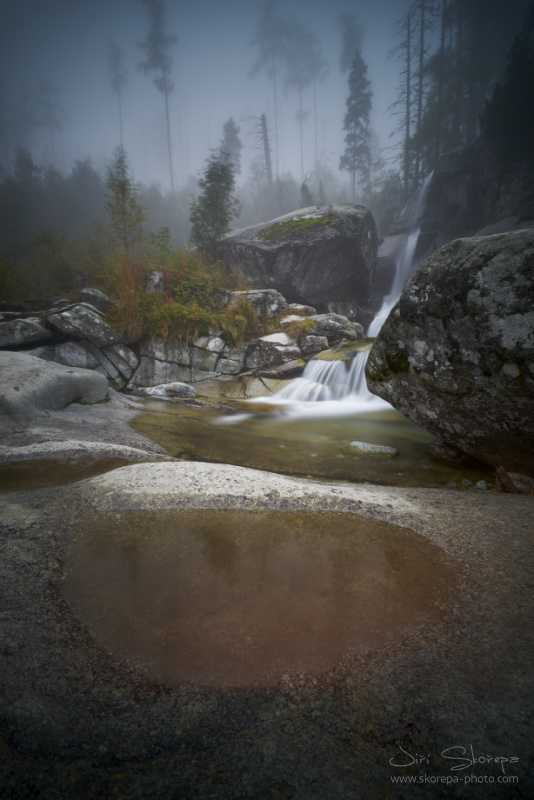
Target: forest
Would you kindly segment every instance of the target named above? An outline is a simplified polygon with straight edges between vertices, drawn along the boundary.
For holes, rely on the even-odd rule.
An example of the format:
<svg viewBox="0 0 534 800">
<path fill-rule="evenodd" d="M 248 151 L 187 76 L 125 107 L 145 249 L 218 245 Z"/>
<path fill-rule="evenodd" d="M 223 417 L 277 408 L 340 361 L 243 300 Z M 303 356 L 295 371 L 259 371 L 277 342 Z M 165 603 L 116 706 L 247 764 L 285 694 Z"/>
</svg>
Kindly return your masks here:
<svg viewBox="0 0 534 800">
<path fill-rule="evenodd" d="M 511 2 L 504 15 L 500 0 L 414 0 L 383 36 L 388 39 L 387 59 L 395 65 L 397 84 L 389 111 L 390 128 L 387 143 L 382 142 L 371 122 L 376 89 L 365 59 L 365 30 L 359 18 L 347 11 L 338 16 L 338 66 L 327 63 L 312 18 L 286 17 L 273 0 L 258 8 L 256 27 L 244 68 L 252 82 L 264 77 L 270 112 L 244 118 L 227 117 L 220 126 L 217 145 L 204 154 L 204 167 L 178 182 L 175 168 L 180 142 L 170 115 L 180 43 L 168 23 L 164 0 L 142 0 L 145 14 L 145 39 L 136 48 L 137 69 L 152 80 L 153 90 L 160 96 L 164 151 L 167 165 L 167 184 L 137 181 L 125 141 L 124 100 L 128 79 L 123 48 L 107 40 L 107 85 L 114 98 L 119 143 L 99 167 L 91 154 L 76 159 L 67 169 L 57 167 L 58 143 L 69 111 L 63 107 L 58 89 L 46 80 L 29 87 L 9 75 L 2 88 L 0 111 L 0 294 L 5 301 L 38 303 L 55 296 L 69 294 L 88 284 L 119 289 L 117 264 L 126 257 L 136 266 L 138 280 L 163 253 L 157 243 L 165 242 L 167 258 L 188 259 L 196 248 L 206 264 L 217 262 L 217 243 L 228 230 L 271 219 L 307 205 L 354 202 L 370 207 L 382 237 L 407 200 L 448 151 L 469 145 L 481 136 L 494 143 L 503 161 L 530 157 L 534 102 L 533 6 L 526 2 Z M 345 96 L 344 114 L 337 122 L 344 148 L 332 158 L 328 142 L 320 143 L 320 86 L 328 74 L 336 71 Z M 281 129 L 288 124 L 279 111 L 284 91 L 292 97 L 296 110 L 293 143 L 296 155 L 291 172 L 281 169 Z"/>
</svg>

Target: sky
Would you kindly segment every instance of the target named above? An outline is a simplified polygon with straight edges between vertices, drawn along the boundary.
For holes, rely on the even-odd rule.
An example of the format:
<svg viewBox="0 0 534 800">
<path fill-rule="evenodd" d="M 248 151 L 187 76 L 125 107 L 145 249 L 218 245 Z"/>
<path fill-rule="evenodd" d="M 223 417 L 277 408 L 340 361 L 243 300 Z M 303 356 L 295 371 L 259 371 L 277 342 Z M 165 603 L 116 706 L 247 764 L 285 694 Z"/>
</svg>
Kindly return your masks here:
<svg viewBox="0 0 534 800">
<path fill-rule="evenodd" d="M 44 78 L 57 88 L 59 101 L 66 112 L 63 129 L 55 135 L 54 166 L 68 172 L 75 160 L 90 156 L 96 167 L 103 170 L 119 141 L 117 100 L 111 89 L 107 65 L 108 40 L 123 49 L 128 78 L 123 93 L 124 145 L 136 179 L 145 183 L 158 182 L 164 190 L 169 188 L 164 101 L 152 79 L 137 68 L 144 55 L 137 44 L 146 38 L 149 26 L 146 8 L 139 0 L 0 0 L 0 72 L 8 115 L 8 139 L 13 147 L 14 129 L 9 129 L 9 108 L 19 101 L 23 88 L 36 87 Z M 166 0 L 167 32 L 177 37 L 178 45 L 172 48 L 174 91 L 169 97 L 176 184 L 185 185 L 189 175 L 199 175 L 211 151 L 220 144 L 223 123 L 231 116 L 237 122 L 244 145 L 242 181 L 247 177 L 253 152 L 254 122 L 264 111 L 272 127 L 274 119 L 272 83 L 263 73 L 252 79 L 248 73 L 258 54 L 252 44 L 265 0 Z M 393 27 L 410 5 L 410 0 L 285 0 L 278 3 L 278 14 L 305 22 L 317 36 L 331 70 L 317 91 L 318 155 L 336 174 L 343 145 L 343 119 L 348 88 L 347 75 L 339 70 L 341 38 L 337 17 L 344 12 L 352 13 L 365 29 L 362 50 L 373 92 L 372 124 L 382 146 L 390 145 L 395 122 L 389 111 L 399 80 L 399 65 L 386 56 L 394 45 Z M 300 158 L 296 92 L 279 92 L 279 173 L 289 172 L 300 179 Z M 311 114 L 304 128 L 304 170 L 312 172 L 315 161 L 312 89 L 304 94 L 304 108 Z M 31 141 L 31 149 L 37 163 L 52 161 L 48 136 L 42 134 Z"/>
</svg>

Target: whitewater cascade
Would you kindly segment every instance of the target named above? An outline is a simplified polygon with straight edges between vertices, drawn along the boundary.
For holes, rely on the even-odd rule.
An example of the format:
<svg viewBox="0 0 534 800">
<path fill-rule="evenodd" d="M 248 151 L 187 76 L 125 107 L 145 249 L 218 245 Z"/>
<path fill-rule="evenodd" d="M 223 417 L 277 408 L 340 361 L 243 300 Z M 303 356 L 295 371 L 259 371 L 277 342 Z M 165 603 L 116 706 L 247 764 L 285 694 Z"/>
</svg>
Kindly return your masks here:
<svg viewBox="0 0 534 800">
<path fill-rule="evenodd" d="M 284 408 L 289 414 L 306 415 L 333 415 L 367 411 L 373 411 L 391 407 L 388 403 L 369 392 L 365 378 L 365 367 L 369 351 L 355 351 L 351 360 L 328 361 L 314 358 L 308 362 L 301 377 L 293 380 L 267 401 Z M 405 282 L 411 269 L 421 226 L 421 218 L 433 172 L 426 179 L 418 191 L 410 218 L 411 231 L 407 236 L 396 260 L 394 280 L 389 294 L 384 297 L 381 308 L 369 326 L 367 333 L 367 337 L 376 337 L 390 312 L 400 296 Z"/>
<path fill-rule="evenodd" d="M 434 173 L 430 173 L 424 181 L 417 194 L 413 210 L 410 216 L 411 231 L 407 236 L 395 262 L 395 274 L 390 293 L 384 297 L 381 308 L 369 326 L 367 333 L 367 337 L 376 337 L 393 307 L 401 295 L 404 285 L 412 267 L 415 251 L 421 228 L 421 222 L 420 217 L 425 204 L 429 186 Z"/>
</svg>

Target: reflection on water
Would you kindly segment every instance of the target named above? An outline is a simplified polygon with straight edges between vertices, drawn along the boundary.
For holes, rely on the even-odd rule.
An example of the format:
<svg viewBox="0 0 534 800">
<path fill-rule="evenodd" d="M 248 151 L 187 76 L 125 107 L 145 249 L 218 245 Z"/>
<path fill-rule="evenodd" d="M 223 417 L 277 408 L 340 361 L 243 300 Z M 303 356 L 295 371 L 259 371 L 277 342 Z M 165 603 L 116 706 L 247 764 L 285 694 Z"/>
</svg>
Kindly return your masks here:
<svg viewBox="0 0 534 800">
<path fill-rule="evenodd" d="M 152 401 L 131 423 L 135 430 L 147 436 L 164 447 L 169 454 L 183 459 L 232 464 L 297 476 L 403 486 L 438 487 L 466 478 L 474 482 L 484 479 L 493 481 L 491 470 L 476 462 L 460 468 L 435 461 L 429 454 L 429 445 L 435 438 L 394 409 L 369 413 L 348 413 L 344 416 L 331 416 L 296 418 L 273 412 L 272 406 L 262 406 L 260 400 L 256 408 L 267 413 L 244 414 L 237 418 L 230 416 L 222 418 L 216 410 Z M 348 449 L 348 445 L 354 440 L 397 448 L 400 456 L 393 458 L 358 454 Z M 322 409 L 327 403 L 310 404 Z"/>
<path fill-rule="evenodd" d="M 454 573 L 440 549 L 415 533 L 387 523 L 347 514 L 223 511 L 124 513 L 88 527 L 70 548 L 61 592 L 73 610 L 102 642 L 116 654 L 144 667 L 155 679 L 173 684 L 190 681 L 203 685 L 271 685 L 287 673 L 317 674 L 334 665 L 352 651 L 385 643 L 413 624 L 442 618 L 454 584 Z"/>
<path fill-rule="evenodd" d="M 6 463 L 0 463 L 0 491 L 18 491 L 52 487 L 72 483 L 104 473 L 123 466 L 129 463 L 127 459 L 102 457 L 74 457 L 70 458 L 53 458 L 28 460 Z"/>
</svg>

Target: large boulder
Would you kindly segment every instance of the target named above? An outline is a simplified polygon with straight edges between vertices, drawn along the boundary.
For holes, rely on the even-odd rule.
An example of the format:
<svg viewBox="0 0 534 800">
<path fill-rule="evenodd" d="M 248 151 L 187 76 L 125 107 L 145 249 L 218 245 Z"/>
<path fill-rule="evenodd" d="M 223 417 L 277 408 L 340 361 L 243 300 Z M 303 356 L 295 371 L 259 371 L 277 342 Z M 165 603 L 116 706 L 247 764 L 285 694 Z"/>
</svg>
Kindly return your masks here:
<svg viewBox="0 0 534 800">
<path fill-rule="evenodd" d="M 223 253 L 230 270 L 259 286 L 279 290 L 290 303 L 310 304 L 320 311 L 334 310 L 335 303 L 349 303 L 356 314 L 367 301 L 376 261 L 377 245 L 376 227 L 371 213 L 362 206 L 346 204 L 319 208 L 315 207 L 304 208 L 266 223 L 233 232 L 222 241 Z"/>
<path fill-rule="evenodd" d="M 95 403 L 107 399 L 109 390 L 106 378 L 96 371 L 65 366 L 45 361 L 39 358 L 21 352 L 1 351 L 0 356 L 0 371 L 2 375 L 2 384 L 0 396 L 0 414 L 4 413 L 16 416 L 32 416 L 48 410 L 60 410 L 72 402 L 87 403 Z"/>
<path fill-rule="evenodd" d="M 534 230 L 457 240 L 440 249 L 416 271 L 380 332 L 369 355 L 366 372 L 369 389 L 388 401 L 403 413 L 450 445 L 493 466 L 503 465 L 508 471 L 534 474 L 534 263 Z"/>
</svg>

